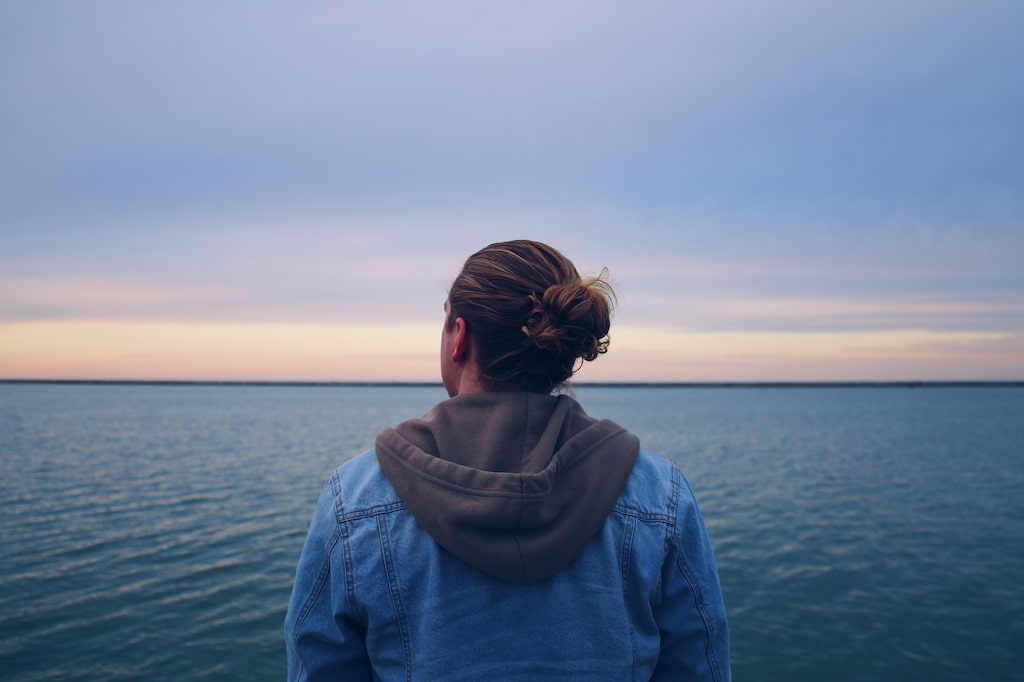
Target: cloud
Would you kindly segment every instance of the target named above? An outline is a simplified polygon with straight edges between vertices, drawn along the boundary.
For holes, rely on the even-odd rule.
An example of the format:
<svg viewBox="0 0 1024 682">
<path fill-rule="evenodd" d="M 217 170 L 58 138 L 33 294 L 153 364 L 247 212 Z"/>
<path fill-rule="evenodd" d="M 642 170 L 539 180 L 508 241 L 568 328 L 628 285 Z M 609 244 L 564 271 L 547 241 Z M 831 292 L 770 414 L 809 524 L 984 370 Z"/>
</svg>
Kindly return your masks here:
<svg viewBox="0 0 1024 682">
<path fill-rule="evenodd" d="M 295 208 L 250 212 L 166 216 L 126 215 L 116 222 L 25 234 L 10 240 L 4 254 L 0 320 L 82 319 L 153 321 L 320 322 L 324 321 L 435 320 L 449 284 L 468 254 L 489 242 L 524 236 L 549 241 L 572 258 L 586 275 L 607 267 L 621 297 L 617 320 L 630 325 L 660 325 L 694 331 L 865 331 L 919 328 L 941 331 L 1019 331 L 1024 291 L 1015 256 L 1024 246 L 1022 234 L 994 230 L 973 235 L 965 231 L 840 231 L 809 238 L 807 231 L 743 232 L 633 218 L 595 210 L 447 208 L 426 207 L 417 214 L 339 204 L 332 211 Z"/>
<path fill-rule="evenodd" d="M 808 0 L 596 6 L 582 1 L 359 5 L 313 1 L 145 4 L 107 0 L 87 4 L 63 1 L 0 5 L 0 73 L 5 103 L 0 116 L 0 322 L 279 324 L 434 322 L 448 283 L 469 253 L 488 242 L 524 236 L 549 241 L 591 273 L 607 266 L 622 295 L 618 325 L 708 334 L 971 333 L 1019 339 L 1023 285 L 1018 254 L 1023 252 L 1024 92 L 1018 85 L 1024 50 L 1018 35 L 1024 8 L 1018 1 L 817 4 Z"/>
<path fill-rule="evenodd" d="M 702 203 L 718 212 L 847 211 L 870 217 L 908 210 L 969 215 L 993 202 L 1005 206 L 1023 175 L 1015 149 L 1024 97 L 1008 86 L 1024 52 L 1010 27 L 1022 12 L 1018 4 L 874 3 L 827 7 L 811 2 L 727 3 L 704 7 L 668 3 L 597 10 L 582 2 L 504 5 L 398 3 L 384 7 L 300 3 L 295 6 L 224 2 L 193 20 L 198 4 L 152 7 L 128 3 L 58 4 L 10 10 L 3 73 L 11 92 L 2 118 L 11 203 L 47 199 L 77 206 L 132 201 L 164 207 L 230 199 L 245 203 L 270 192 L 300 200 L 327 196 L 376 199 L 489 196 L 495 199 L 567 197 L 616 205 Z"/>
</svg>

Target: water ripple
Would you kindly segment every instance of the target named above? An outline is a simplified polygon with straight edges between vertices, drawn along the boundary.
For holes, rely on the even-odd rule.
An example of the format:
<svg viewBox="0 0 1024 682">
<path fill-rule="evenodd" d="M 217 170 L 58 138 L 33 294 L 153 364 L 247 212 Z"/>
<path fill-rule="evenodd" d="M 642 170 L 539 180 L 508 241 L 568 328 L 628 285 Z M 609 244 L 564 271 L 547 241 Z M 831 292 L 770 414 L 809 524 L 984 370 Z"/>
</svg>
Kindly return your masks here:
<svg viewBox="0 0 1024 682">
<path fill-rule="evenodd" d="M 1024 680 L 1024 587 L 1024 502 L 1016 492 L 1024 485 L 1024 391 L 1007 389 L 894 390 L 578 389 L 578 396 L 591 414 L 618 420 L 638 433 L 645 444 L 679 463 L 693 483 L 713 540 L 729 608 L 736 678 L 761 682 L 815 680 Z M 333 467 L 369 445 L 378 429 L 424 411 L 442 397 L 439 390 L 2 385 L 0 389 L 0 673 L 5 680 L 280 679 L 285 675 L 281 627 L 299 550 L 321 483 Z"/>
</svg>

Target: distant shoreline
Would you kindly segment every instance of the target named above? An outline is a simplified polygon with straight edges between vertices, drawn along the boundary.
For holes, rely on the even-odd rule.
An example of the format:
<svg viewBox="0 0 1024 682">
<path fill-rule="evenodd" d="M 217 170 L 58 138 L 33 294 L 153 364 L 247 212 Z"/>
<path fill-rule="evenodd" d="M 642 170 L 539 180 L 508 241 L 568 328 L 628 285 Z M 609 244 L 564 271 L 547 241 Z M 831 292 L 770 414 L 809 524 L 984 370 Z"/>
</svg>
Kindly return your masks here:
<svg viewBox="0 0 1024 682">
<path fill-rule="evenodd" d="M 969 380 L 965 381 L 777 381 L 723 382 L 572 382 L 574 388 L 916 388 L 939 387 L 1024 387 L 1024 380 L 989 381 L 985 380 Z M 273 381 L 211 380 L 118 380 L 86 379 L 0 379 L 0 384 L 83 385 L 113 385 L 263 387 L 407 387 L 442 387 L 441 382 L 385 381 Z"/>
</svg>

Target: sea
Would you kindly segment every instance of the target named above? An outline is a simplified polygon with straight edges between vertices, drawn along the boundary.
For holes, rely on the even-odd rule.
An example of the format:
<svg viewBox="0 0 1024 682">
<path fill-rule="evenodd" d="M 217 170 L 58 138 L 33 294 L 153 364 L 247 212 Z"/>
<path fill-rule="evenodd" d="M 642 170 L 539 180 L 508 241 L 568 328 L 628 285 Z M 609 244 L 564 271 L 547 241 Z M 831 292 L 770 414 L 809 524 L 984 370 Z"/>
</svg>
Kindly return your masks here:
<svg viewBox="0 0 1024 682">
<path fill-rule="evenodd" d="M 831 386 L 617 387 L 580 385 L 574 395 L 592 416 L 614 419 L 637 434 L 645 445 L 679 464 L 694 488 L 712 538 L 730 621 L 734 679 L 753 682 L 934 681 L 1024 680 L 1024 386 Z M 282 680 L 286 674 L 283 621 L 300 549 L 321 484 L 335 466 L 369 448 L 379 429 L 421 414 L 445 397 L 440 386 L 305 386 L 0 383 L 0 680 Z"/>
</svg>

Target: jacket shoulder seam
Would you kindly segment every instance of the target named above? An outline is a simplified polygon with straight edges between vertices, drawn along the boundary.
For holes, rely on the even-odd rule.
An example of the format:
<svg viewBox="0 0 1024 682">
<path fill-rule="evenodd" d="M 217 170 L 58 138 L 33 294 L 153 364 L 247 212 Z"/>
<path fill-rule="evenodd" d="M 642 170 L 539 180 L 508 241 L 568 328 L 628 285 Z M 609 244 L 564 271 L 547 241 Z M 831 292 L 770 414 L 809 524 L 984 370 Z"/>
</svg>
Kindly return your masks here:
<svg viewBox="0 0 1024 682">
<path fill-rule="evenodd" d="M 637 509 L 633 507 L 618 503 L 613 507 L 613 511 L 620 514 L 634 518 L 640 521 L 647 521 L 651 522 L 664 523 L 668 525 L 674 525 L 674 520 L 671 515 L 661 512 L 654 512 Z"/>
<path fill-rule="evenodd" d="M 346 511 L 339 509 L 336 515 L 338 523 L 344 523 L 350 521 L 386 514 L 406 509 L 406 504 L 400 501 L 374 505 L 368 507 L 355 509 Z"/>
</svg>

